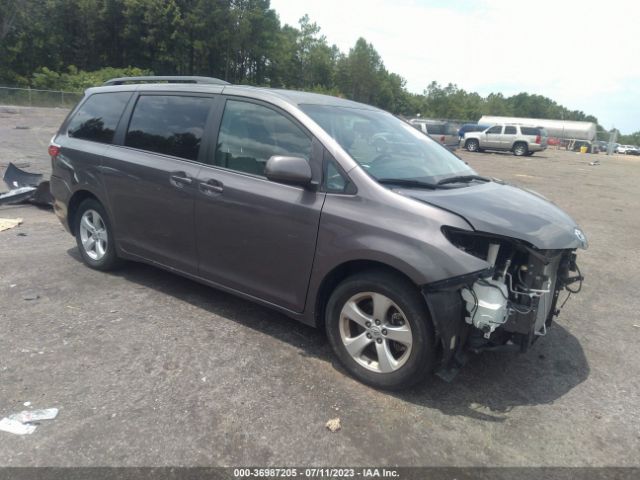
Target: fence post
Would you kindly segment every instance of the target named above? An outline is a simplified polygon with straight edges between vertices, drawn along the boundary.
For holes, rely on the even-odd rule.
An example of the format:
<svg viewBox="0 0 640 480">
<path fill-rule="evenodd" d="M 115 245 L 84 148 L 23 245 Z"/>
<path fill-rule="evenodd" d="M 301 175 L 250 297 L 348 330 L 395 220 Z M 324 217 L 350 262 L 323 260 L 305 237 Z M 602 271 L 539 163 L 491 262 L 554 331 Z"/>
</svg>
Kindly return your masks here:
<svg viewBox="0 0 640 480">
<path fill-rule="evenodd" d="M 30 86 L 28 88 L 28 92 L 29 106 L 32 106 L 32 94 Z"/>
<path fill-rule="evenodd" d="M 59 106 L 64 107 L 64 91 L 59 92 L 61 93 L 61 105 Z"/>
</svg>

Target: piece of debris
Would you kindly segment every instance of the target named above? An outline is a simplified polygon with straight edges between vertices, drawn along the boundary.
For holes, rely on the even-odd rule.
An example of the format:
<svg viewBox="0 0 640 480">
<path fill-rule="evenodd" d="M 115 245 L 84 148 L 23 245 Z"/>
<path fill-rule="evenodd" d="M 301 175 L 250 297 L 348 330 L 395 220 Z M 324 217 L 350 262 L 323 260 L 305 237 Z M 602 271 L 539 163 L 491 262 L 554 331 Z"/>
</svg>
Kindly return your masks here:
<svg viewBox="0 0 640 480">
<path fill-rule="evenodd" d="M 19 225 L 23 222 L 23 218 L 0 218 L 0 231 L 2 231 L 10 229 L 15 227 Z"/>
<path fill-rule="evenodd" d="M 29 301 L 36 300 L 40 298 L 38 294 L 31 292 L 29 292 L 23 296 L 23 300 Z"/>
<path fill-rule="evenodd" d="M 22 130 L 27 130 L 31 128 L 28 126 L 17 125 L 16 127 L 15 125 L 15 129 Z"/>
<path fill-rule="evenodd" d="M 24 171 L 17 167 L 10 162 L 3 177 L 5 184 L 9 187 L 10 191 L 0 195 L 0 204 L 18 203 L 28 201 L 37 205 L 51 206 L 53 203 L 53 198 L 50 192 L 50 188 L 49 181 L 43 181 L 43 175 Z"/>
<path fill-rule="evenodd" d="M 334 432 L 335 432 L 341 429 L 341 425 L 340 418 L 336 418 L 328 420 L 325 426 L 329 431 Z"/>
<path fill-rule="evenodd" d="M 633 327 L 640 328 L 640 325 L 634 324 L 633 323 Z"/>
<path fill-rule="evenodd" d="M 0 431 L 3 431 L 19 435 L 31 434 L 36 430 L 36 425 L 24 424 L 16 420 L 12 420 L 5 417 L 0 422 Z"/>
<path fill-rule="evenodd" d="M 23 423 L 30 423 L 38 421 L 55 419 L 57 417 L 59 410 L 58 408 L 49 408 L 47 409 L 31 410 L 27 410 L 14 414 L 8 416 L 7 418 L 10 420 L 14 420 Z"/>
<path fill-rule="evenodd" d="M 31 403 L 30 401 L 27 401 L 23 403 L 23 406 L 28 407 L 32 404 Z"/>
<path fill-rule="evenodd" d="M 589 163 L 590 166 L 595 166 L 600 165 L 600 161 L 599 160 L 595 160 L 595 161 Z"/>
</svg>

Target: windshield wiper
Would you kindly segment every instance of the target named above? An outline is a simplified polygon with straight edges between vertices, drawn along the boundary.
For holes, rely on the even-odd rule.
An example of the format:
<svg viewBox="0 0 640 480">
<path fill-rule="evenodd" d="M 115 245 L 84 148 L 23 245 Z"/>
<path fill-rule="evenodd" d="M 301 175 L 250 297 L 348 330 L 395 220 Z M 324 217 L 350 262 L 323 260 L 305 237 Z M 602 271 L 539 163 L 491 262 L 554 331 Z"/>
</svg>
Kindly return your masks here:
<svg viewBox="0 0 640 480">
<path fill-rule="evenodd" d="M 491 180 L 490 178 L 478 175 L 463 175 L 461 176 L 455 176 L 443 179 L 437 182 L 437 185 L 443 185 L 451 183 L 468 183 L 474 180 L 477 180 L 485 182 L 490 182 Z"/>
<path fill-rule="evenodd" d="M 441 188 L 438 184 L 434 184 L 411 179 L 393 178 L 380 178 L 382 179 L 377 179 L 378 183 L 388 185 L 395 185 L 407 187 L 412 188 L 421 188 L 436 189 Z"/>
</svg>

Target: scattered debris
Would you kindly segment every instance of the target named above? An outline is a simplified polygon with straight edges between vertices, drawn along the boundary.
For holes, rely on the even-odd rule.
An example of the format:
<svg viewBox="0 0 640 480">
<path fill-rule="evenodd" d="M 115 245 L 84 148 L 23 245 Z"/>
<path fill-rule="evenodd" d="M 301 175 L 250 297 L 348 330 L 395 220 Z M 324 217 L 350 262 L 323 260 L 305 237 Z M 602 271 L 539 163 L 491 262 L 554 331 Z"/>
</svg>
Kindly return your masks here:
<svg viewBox="0 0 640 480">
<path fill-rule="evenodd" d="M 341 425 L 340 418 L 333 418 L 335 419 L 331 419 L 326 423 L 325 427 L 330 431 L 335 432 L 341 429 Z"/>
<path fill-rule="evenodd" d="M 15 227 L 19 225 L 23 222 L 23 218 L 0 218 L 0 231 L 2 231 L 10 229 Z"/>
<path fill-rule="evenodd" d="M 23 297 L 23 300 L 29 301 L 38 299 L 41 297 L 37 294 L 32 292 L 28 292 L 30 293 L 26 293 Z"/>
<path fill-rule="evenodd" d="M 50 206 L 53 202 L 53 198 L 50 192 L 50 188 L 49 181 L 42 181 L 43 175 L 27 172 L 17 167 L 12 163 L 9 163 L 3 178 L 5 184 L 9 187 L 10 191 L 0 195 L 0 204 L 10 204 L 28 201 L 37 205 L 43 205 Z"/>
<path fill-rule="evenodd" d="M 44 409 L 25 411 L 10 415 L 7 418 L 10 420 L 14 420 L 23 423 L 30 423 L 38 421 L 55 419 L 57 416 L 59 411 L 58 408 L 47 408 L 49 409 Z"/>
<path fill-rule="evenodd" d="M 25 411 L 10 415 L 0 420 L 0 431 L 21 435 L 32 434 L 38 426 L 31 423 L 46 420 L 51 420 L 57 417 L 59 410 L 56 408 L 47 408 L 49 409 L 44 409 Z M 31 402 L 25 402 L 24 405 L 29 406 Z"/>
<path fill-rule="evenodd" d="M 590 166 L 596 166 L 600 165 L 600 161 L 599 160 L 595 160 L 595 161 L 589 163 Z"/>
<path fill-rule="evenodd" d="M 0 431 L 3 431 L 19 435 L 31 434 L 35 431 L 36 427 L 35 425 L 26 424 L 26 425 L 16 420 L 12 420 L 5 417 L 0 422 Z"/>
</svg>

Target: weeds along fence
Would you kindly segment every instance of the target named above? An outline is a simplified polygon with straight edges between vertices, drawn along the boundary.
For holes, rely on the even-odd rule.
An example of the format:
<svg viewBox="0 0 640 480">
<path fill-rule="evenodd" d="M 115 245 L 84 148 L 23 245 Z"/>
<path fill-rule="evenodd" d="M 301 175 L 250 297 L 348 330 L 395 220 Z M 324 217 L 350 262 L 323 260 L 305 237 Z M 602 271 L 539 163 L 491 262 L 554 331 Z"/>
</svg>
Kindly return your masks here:
<svg viewBox="0 0 640 480">
<path fill-rule="evenodd" d="M 10 87 L 0 86 L 0 105 L 21 106 L 46 107 L 52 107 L 71 108 L 83 97 L 83 93 L 79 92 L 74 92 L 50 90 Z"/>
</svg>

